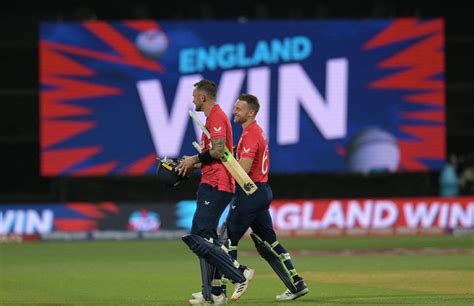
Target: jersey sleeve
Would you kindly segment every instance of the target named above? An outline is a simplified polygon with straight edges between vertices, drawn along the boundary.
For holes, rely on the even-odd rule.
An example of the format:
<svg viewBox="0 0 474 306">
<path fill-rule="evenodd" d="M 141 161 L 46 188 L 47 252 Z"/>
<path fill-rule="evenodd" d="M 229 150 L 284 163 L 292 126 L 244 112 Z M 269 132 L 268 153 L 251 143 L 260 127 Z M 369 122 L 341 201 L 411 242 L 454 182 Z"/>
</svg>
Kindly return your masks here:
<svg viewBox="0 0 474 306">
<path fill-rule="evenodd" d="M 218 137 L 222 138 L 226 138 L 227 130 L 227 126 L 226 126 L 224 118 L 216 117 L 210 118 L 211 120 L 208 121 L 207 127 L 209 131 L 211 136 L 210 139 L 212 139 Z"/>
</svg>

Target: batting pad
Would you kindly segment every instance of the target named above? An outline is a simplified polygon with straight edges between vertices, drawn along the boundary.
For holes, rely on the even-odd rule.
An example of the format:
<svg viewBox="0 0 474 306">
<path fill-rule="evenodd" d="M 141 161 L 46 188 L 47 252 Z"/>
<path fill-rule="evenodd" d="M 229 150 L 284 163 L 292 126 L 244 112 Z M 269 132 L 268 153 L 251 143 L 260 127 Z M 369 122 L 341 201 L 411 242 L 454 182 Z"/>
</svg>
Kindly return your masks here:
<svg viewBox="0 0 474 306">
<path fill-rule="evenodd" d="M 265 259 L 283 282 L 288 289 L 293 293 L 295 293 L 298 291 L 293 281 L 293 277 L 297 274 L 295 270 L 289 270 L 283 262 L 291 259 L 289 253 L 278 254 L 273 248 L 278 245 L 278 241 L 275 242 L 274 245 L 270 245 L 267 241 L 263 241 L 257 234 L 251 233 L 250 235 L 255 245 L 257 250 L 261 257 Z"/>
<path fill-rule="evenodd" d="M 214 272 L 214 267 L 212 266 L 208 263 L 204 259 L 200 257 L 199 259 L 200 263 L 202 282 L 202 293 L 205 300 L 210 301 L 211 299 L 211 283 Z"/>
<path fill-rule="evenodd" d="M 182 237 L 182 239 L 194 253 L 200 257 L 204 258 L 207 262 L 218 269 L 224 274 L 226 278 L 230 279 L 233 283 L 241 283 L 245 282 L 246 278 L 244 276 L 242 271 L 238 269 L 239 265 L 237 261 L 233 260 L 220 246 L 215 245 L 202 237 L 197 235 L 191 234 Z"/>
</svg>

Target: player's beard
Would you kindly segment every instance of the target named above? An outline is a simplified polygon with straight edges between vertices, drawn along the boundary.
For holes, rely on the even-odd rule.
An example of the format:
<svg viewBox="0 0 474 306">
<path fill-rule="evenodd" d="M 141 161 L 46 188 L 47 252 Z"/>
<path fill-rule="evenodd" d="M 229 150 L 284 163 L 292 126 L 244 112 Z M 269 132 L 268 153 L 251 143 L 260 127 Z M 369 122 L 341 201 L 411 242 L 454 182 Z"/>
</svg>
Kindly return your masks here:
<svg viewBox="0 0 474 306">
<path fill-rule="evenodd" d="M 234 122 L 240 124 L 242 124 L 246 122 L 248 118 L 245 116 L 235 116 L 234 114 Z"/>
</svg>

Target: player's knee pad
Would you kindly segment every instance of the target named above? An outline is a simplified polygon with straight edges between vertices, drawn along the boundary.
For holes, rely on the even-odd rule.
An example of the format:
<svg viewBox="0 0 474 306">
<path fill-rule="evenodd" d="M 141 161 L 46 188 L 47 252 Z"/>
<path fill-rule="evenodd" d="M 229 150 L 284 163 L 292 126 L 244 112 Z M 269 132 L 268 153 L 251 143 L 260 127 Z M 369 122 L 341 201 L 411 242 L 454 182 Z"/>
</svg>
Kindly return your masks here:
<svg viewBox="0 0 474 306">
<path fill-rule="evenodd" d="M 273 249 L 279 244 L 277 240 L 272 244 L 266 241 L 262 240 L 259 236 L 254 233 L 250 233 L 251 237 L 253 241 L 260 256 L 266 260 L 285 285 L 290 291 L 294 293 L 298 291 L 295 285 L 294 276 L 298 274 L 296 272 L 294 269 L 290 270 L 287 267 L 284 262 L 291 259 L 289 253 L 283 253 L 279 254 Z"/>
</svg>

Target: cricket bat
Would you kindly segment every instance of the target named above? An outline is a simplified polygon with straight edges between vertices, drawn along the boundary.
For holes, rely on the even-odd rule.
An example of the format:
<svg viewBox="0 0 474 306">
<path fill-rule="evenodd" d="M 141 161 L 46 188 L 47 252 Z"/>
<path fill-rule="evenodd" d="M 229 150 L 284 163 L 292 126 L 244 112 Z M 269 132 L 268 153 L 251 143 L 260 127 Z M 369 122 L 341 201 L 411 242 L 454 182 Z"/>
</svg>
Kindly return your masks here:
<svg viewBox="0 0 474 306">
<path fill-rule="evenodd" d="M 222 159 L 223 164 L 227 170 L 241 187 L 247 195 L 254 193 L 258 188 L 252 180 L 231 153 L 226 146 L 224 150 L 224 155 Z M 210 139 L 210 133 L 203 124 L 200 120 L 195 112 L 189 109 L 189 114 L 192 119 L 197 123 L 205 135 Z"/>
</svg>

